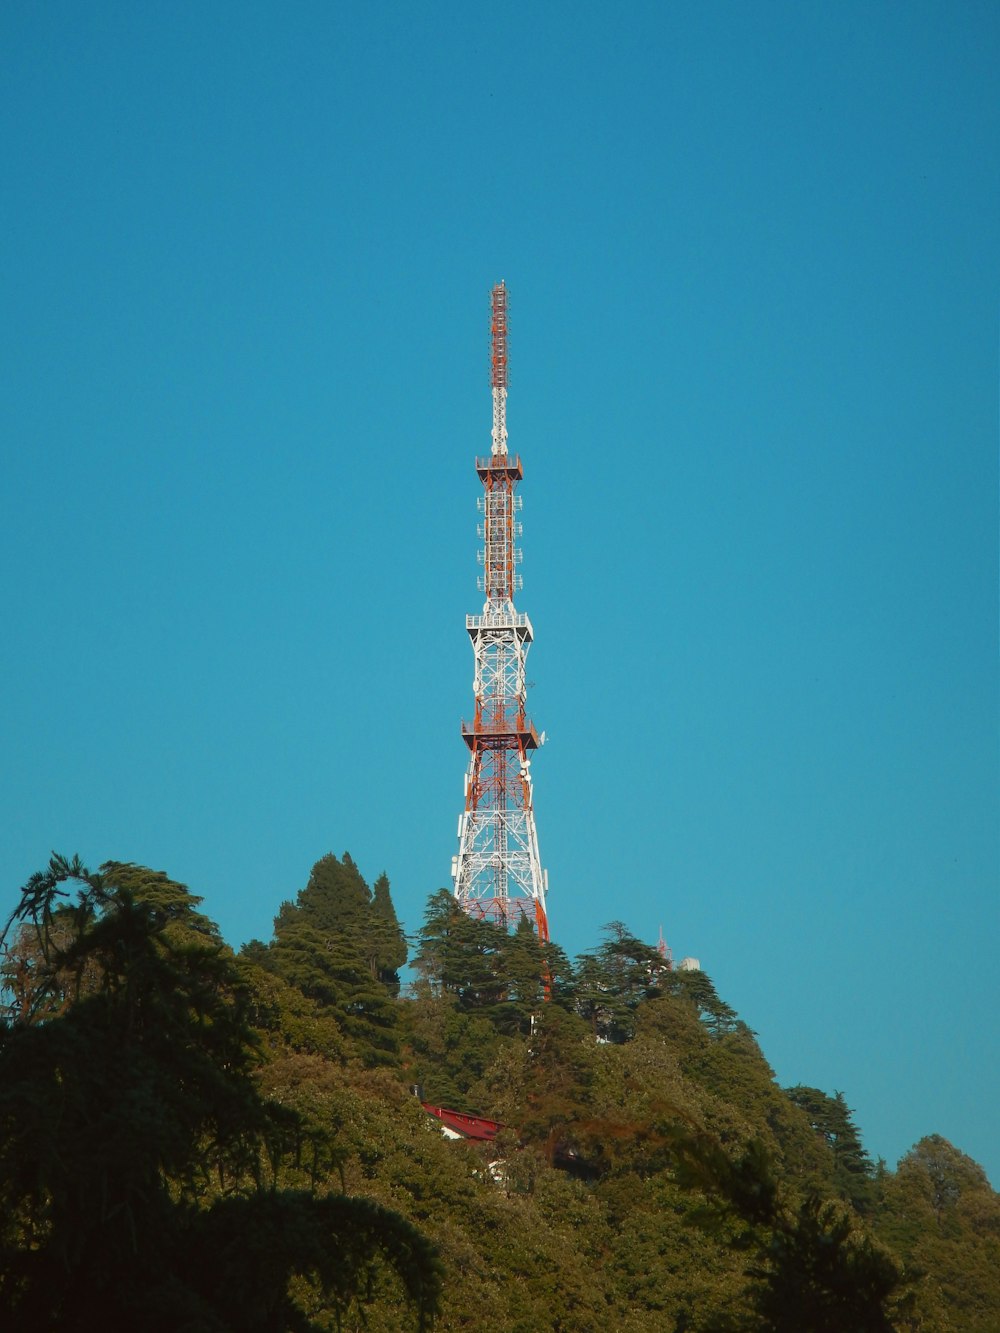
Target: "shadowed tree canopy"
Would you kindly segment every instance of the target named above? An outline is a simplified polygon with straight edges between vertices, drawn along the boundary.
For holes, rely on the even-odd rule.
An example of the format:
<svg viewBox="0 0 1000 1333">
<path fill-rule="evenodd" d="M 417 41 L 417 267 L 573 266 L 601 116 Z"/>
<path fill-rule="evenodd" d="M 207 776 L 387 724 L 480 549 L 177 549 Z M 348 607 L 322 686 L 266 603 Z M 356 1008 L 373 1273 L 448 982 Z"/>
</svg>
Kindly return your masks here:
<svg viewBox="0 0 1000 1333">
<path fill-rule="evenodd" d="M 475 918 L 463 910 L 449 890 L 441 889 L 429 900 L 413 966 L 435 994 L 451 998 L 462 1010 L 481 1012 L 501 1033 L 528 1032 L 532 1018 L 548 1000 L 563 1005 L 572 1004 L 572 971 L 563 951 L 553 943 L 542 944 L 529 917 L 522 916 L 511 932 L 491 921 Z"/>
<path fill-rule="evenodd" d="M 267 947 L 254 941 L 245 951 L 253 960 L 285 979 L 334 1015 L 359 1058 L 367 1064 L 394 1064 L 398 1050 L 398 1013 L 392 1001 L 399 988 L 398 968 L 406 962 L 406 943 L 393 907 L 387 876 L 380 876 L 373 895 L 348 853 L 340 860 L 328 853 L 314 865 L 305 888 L 300 891 L 295 902 L 284 901 L 274 922 L 274 938 Z"/>
<path fill-rule="evenodd" d="M 290 1330 L 396 1333 L 438 1308 L 438 1332 L 644 1333 L 651 1328 L 696 1333 L 996 1333 L 1000 1318 L 1000 1200 L 977 1165 L 937 1135 L 921 1141 L 893 1172 L 871 1168 L 843 1095 L 779 1086 L 753 1035 L 702 972 L 678 972 L 620 923 L 572 970 L 555 943 L 540 944 L 529 922 L 509 932 L 467 916 L 444 890 L 430 899 L 416 963 L 423 980 L 403 999 L 392 978 L 404 949 L 385 877 L 369 889 L 349 858 L 322 857 L 297 899 L 280 907 L 271 944 L 252 943 L 235 959 L 185 886 L 146 868 L 109 863 L 98 876 L 58 858 L 26 887 L 2 956 L 6 1020 L 0 1029 L 0 1326 L 19 1330 L 135 1328 L 158 1333 L 283 1333 Z M 423 1082 L 427 1102 L 501 1122 L 495 1139 L 447 1143 L 408 1089 Z"/>
<path fill-rule="evenodd" d="M 837 1091 L 832 1098 L 815 1088 L 799 1085 L 786 1090 L 792 1102 L 806 1112 L 813 1128 L 832 1151 L 835 1164 L 834 1180 L 837 1187 L 859 1212 L 869 1212 L 876 1202 L 875 1170 L 870 1158 L 862 1144 L 850 1110 L 842 1093 Z"/>
<path fill-rule="evenodd" d="M 591 1026 L 594 1035 L 613 1043 L 628 1041 L 634 1035 L 637 1009 L 644 1000 L 656 993 L 667 970 L 665 962 L 656 949 L 642 942 L 620 922 L 613 922 L 604 927 L 605 940 L 597 950 L 583 955 L 577 961 L 575 994 L 577 1011 Z"/>
<path fill-rule="evenodd" d="M 424 923 L 418 934 L 419 943 L 414 965 L 420 976 L 439 994 L 452 997 L 463 1010 L 485 1010 L 501 1002 L 505 989 L 502 960 L 506 932 L 493 922 L 474 918 L 464 911 L 451 893 L 442 888 L 429 899 Z"/>
<path fill-rule="evenodd" d="M 437 1266 L 431 1246 L 401 1218 L 370 1203 L 277 1189 L 280 1161 L 296 1152 L 302 1131 L 295 1116 L 261 1098 L 255 1079 L 257 1052 L 239 972 L 229 951 L 184 886 L 145 868 L 111 862 L 92 875 L 79 861 L 54 857 L 47 871 L 31 877 L 5 933 L 35 940 L 31 1002 L 16 1001 L 0 1038 L 0 1323 L 12 1330 L 108 1328 L 246 1330 L 312 1329 L 289 1284 L 296 1273 L 322 1293 L 329 1309 L 344 1310 L 367 1290 L 374 1269 L 384 1261 L 395 1267 L 422 1323 L 436 1302 Z"/>
<path fill-rule="evenodd" d="M 676 1138 L 679 1180 L 705 1193 L 711 1203 L 696 1215 L 709 1229 L 731 1217 L 744 1225 L 732 1237 L 731 1243 L 756 1255 L 748 1273 L 756 1280 L 751 1290 L 751 1311 L 737 1321 L 718 1326 L 751 1333 L 896 1333 L 913 1300 L 905 1285 L 903 1267 L 887 1249 L 865 1233 L 848 1207 L 810 1192 L 800 1199 L 790 1194 L 775 1173 L 773 1161 L 758 1139 L 750 1142 L 741 1153 L 731 1154 L 712 1136 L 693 1134 Z"/>
</svg>

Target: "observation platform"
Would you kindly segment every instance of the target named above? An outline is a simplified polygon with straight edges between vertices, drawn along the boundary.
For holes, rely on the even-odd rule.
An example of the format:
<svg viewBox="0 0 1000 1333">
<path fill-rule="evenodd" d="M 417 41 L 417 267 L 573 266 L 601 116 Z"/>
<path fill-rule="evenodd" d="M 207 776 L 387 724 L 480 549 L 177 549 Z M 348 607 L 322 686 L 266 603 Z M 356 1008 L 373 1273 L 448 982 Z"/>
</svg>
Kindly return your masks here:
<svg viewBox="0 0 1000 1333">
<path fill-rule="evenodd" d="M 462 720 L 461 727 L 463 738 L 470 750 L 477 749 L 512 749 L 522 746 L 526 749 L 537 749 L 540 745 L 540 739 L 533 723 L 527 718 L 509 717 L 498 721 L 484 720 L 478 724 Z"/>
<path fill-rule="evenodd" d="M 480 479 L 485 483 L 489 477 L 499 477 L 505 480 L 519 481 L 523 479 L 523 469 L 519 455 L 495 454 L 489 456 L 476 458 L 476 469 Z"/>
<path fill-rule="evenodd" d="M 518 636 L 529 642 L 533 642 L 533 629 L 529 618 L 526 614 L 504 611 L 466 616 L 466 628 L 472 638 L 485 630 L 513 630 L 524 631 Z"/>
</svg>

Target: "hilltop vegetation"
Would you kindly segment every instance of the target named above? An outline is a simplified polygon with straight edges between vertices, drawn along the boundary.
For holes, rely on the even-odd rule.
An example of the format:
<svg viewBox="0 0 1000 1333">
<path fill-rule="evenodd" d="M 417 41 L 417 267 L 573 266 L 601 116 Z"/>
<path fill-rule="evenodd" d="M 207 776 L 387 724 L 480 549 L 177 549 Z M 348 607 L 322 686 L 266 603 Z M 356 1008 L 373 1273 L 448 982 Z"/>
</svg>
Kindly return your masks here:
<svg viewBox="0 0 1000 1333">
<path fill-rule="evenodd" d="M 27 884 L 4 941 L 5 1022 L 0 1027 L 0 1323 L 9 1330 L 139 1328 L 155 1333 L 424 1328 L 512 1333 L 663 1330 L 743 1333 L 994 1332 L 1000 1325 L 1000 1202 L 979 1166 L 937 1135 L 921 1140 L 892 1171 L 868 1158 L 844 1095 L 805 1087 L 780 1089 L 751 1031 L 702 972 L 677 972 L 619 922 L 573 964 L 555 944 L 542 949 L 527 923 L 511 934 L 463 915 L 445 891 L 431 896 L 412 959 L 419 981 L 401 996 L 399 975 L 408 951 L 384 875 L 370 890 L 349 856 L 321 858 L 294 902 L 279 904 L 272 937 L 233 953 L 187 888 L 145 868 L 108 862 L 98 874 L 59 858 Z M 426 1101 L 503 1122 L 493 1143 L 448 1142 L 409 1089 L 418 1084 Z"/>
</svg>

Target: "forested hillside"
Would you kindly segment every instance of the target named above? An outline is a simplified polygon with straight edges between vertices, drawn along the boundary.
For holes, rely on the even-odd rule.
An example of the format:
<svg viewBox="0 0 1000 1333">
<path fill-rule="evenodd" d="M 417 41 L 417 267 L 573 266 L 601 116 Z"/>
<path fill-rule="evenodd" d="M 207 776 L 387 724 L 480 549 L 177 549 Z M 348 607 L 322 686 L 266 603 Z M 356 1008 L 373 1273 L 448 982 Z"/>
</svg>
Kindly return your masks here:
<svg viewBox="0 0 1000 1333">
<path fill-rule="evenodd" d="M 571 962 L 555 944 L 542 947 L 527 924 L 510 933 L 464 916 L 444 890 L 430 897 L 420 932 L 404 938 L 384 875 L 370 889 L 347 854 L 318 861 L 295 900 L 277 904 L 273 938 L 231 951 L 194 894 L 162 873 L 110 861 L 98 873 L 57 857 L 26 885 L 3 940 L 4 1023 L 0 1028 L 0 1326 L 9 1330 L 137 1328 L 155 1333 L 424 1328 L 518 1333 L 625 1330 L 863 1333 L 880 1330 L 993 1333 L 1000 1327 L 1000 1200 L 975 1162 L 932 1133 L 891 1169 L 868 1159 L 844 1094 L 806 1087 L 779 1088 L 750 1028 L 701 972 L 679 972 L 617 922 L 589 952 Z M 492 1142 L 449 1141 L 420 1101 L 502 1122 Z M 399 972 L 409 958 L 419 981 L 401 989 Z"/>
</svg>

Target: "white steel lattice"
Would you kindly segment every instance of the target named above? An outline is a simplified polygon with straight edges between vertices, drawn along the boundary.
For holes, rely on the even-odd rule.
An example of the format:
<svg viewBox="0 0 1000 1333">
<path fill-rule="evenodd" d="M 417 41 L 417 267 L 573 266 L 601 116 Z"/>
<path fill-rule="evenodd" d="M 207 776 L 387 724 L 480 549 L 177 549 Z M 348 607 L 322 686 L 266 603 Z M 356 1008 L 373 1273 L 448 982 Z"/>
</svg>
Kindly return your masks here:
<svg viewBox="0 0 1000 1333">
<path fill-rule="evenodd" d="M 459 849 L 452 865 L 455 896 L 467 912 L 509 926 L 527 914 L 543 940 L 548 939 L 546 904 L 547 876 L 541 867 L 534 813 L 530 755 L 542 743 L 526 713 L 526 657 L 533 638 L 530 620 L 514 608 L 514 593 L 521 588 L 518 514 L 523 500 L 514 492 L 523 474 L 520 459 L 507 453 L 506 408 L 507 362 L 507 295 L 503 283 L 492 289 L 491 306 L 493 422 L 491 455 L 475 461 L 484 492 L 477 503 L 482 519 L 477 530 L 483 544 L 477 556 L 483 571 L 477 585 L 487 595 L 482 614 L 465 619 L 475 658 L 473 721 L 462 723 L 462 733 L 471 754 L 465 781 L 465 804 L 458 828 Z"/>
</svg>

